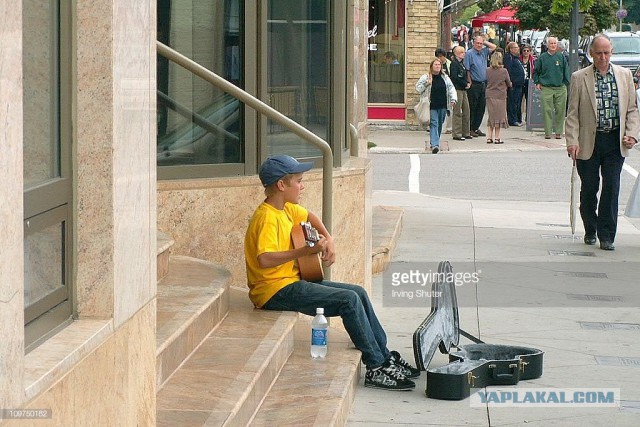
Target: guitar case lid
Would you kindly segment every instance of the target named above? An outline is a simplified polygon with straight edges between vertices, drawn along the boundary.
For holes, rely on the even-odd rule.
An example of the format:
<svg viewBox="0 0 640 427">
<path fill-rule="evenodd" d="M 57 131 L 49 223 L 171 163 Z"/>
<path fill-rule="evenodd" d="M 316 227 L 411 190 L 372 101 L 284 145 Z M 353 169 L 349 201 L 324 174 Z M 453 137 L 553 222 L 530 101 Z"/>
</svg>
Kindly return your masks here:
<svg viewBox="0 0 640 427">
<path fill-rule="evenodd" d="M 427 397 L 438 399 L 459 400 L 469 397 L 472 389 L 495 385 L 516 385 L 518 381 L 538 378 L 542 375 L 543 351 L 527 347 L 507 345 L 487 344 L 465 332 L 459 326 L 458 307 L 452 267 L 448 260 L 439 263 L 437 279 L 432 285 L 431 311 L 413 334 L 414 354 L 417 368 L 427 371 L 427 384 L 426 393 Z M 435 368 L 427 369 L 435 353 L 437 347 L 442 353 L 449 354 L 449 364 Z M 475 344 L 458 345 L 460 334 L 475 342 Z M 455 346 L 455 351 L 450 350 Z"/>
<path fill-rule="evenodd" d="M 414 333 L 413 338 L 414 355 L 417 367 L 421 370 L 426 370 L 432 359 L 438 347 L 443 354 L 449 354 L 451 347 L 458 347 L 460 331 L 459 324 L 458 307 L 455 288 L 452 278 L 454 273 L 451 264 L 447 261 L 441 261 L 438 266 L 438 280 L 432 283 L 431 312 Z"/>
</svg>

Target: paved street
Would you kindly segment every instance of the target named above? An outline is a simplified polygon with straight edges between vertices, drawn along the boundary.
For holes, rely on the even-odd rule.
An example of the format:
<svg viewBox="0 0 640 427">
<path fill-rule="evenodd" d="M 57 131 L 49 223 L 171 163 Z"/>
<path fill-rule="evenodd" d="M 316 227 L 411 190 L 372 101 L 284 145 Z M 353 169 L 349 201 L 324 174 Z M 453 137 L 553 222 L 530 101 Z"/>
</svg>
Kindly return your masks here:
<svg viewBox="0 0 640 427">
<path fill-rule="evenodd" d="M 575 239 L 570 233 L 568 208 L 570 164 L 564 151 L 564 141 L 546 140 L 540 135 L 516 127 L 505 131 L 505 144 L 499 148 L 477 140 L 451 143 L 437 156 L 423 151 L 426 132 L 372 129 L 369 140 L 377 145 L 369 153 L 374 165 L 374 205 L 403 207 L 402 229 L 387 272 L 374 278 L 373 300 L 389 336 L 389 346 L 413 362 L 412 333 L 430 312 L 430 299 L 389 297 L 390 272 L 435 271 L 439 261 L 450 260 L 455 271 L 480 274 L 478 284 L 465 284 L 457 288 L 461 328 L 490 343 L 533 347 L 545 351 L 543 377 L 498 389 L 508 391 L 527 388 L 547 391 L 570 388 L 595 390 L 619 389 L 617 407 L 526 407 L 470 406 L 471 399 L 449 402 L 425 397 L 426 375 L 424 371 L 413 392 L 390 392 L 358 387 L 348 426 L 407 425 L 515 425 L 636 426 L 640 417 L 640 293 L 640 220 L 620 216 L 616 251 L 610 253 L 582 243 L 582 225 L 579 219 Z M 640 152 L 634 152 L 622 174 L 621 215 L 640 163 Z M 429 367 L 447 365 L 448 357 L 437 352 Z M 460 344 L 471 343 L 461 336 Z"/>
</svg>

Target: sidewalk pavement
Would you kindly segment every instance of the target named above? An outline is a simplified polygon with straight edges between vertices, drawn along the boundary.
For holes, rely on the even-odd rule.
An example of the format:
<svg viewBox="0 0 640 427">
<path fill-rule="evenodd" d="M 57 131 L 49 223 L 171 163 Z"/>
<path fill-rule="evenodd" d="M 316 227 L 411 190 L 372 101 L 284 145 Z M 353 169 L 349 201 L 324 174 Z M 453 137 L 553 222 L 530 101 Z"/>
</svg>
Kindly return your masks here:
<svg viewBox="0 0 640 427">
<path fill-rule="evenodd" d="M 399 208 L 398 221 L 402 221 L 401 228 L 387 218 L 385 222 L 398 231 L 387 272 L 374 277 L 372 296 L 378 314 L 388 334 L 389 348 L 396 349 L 413 364 L 412 334 L 430 312 L 430 299 L 415 296 L 390 297 L 390 273 L 417 270 L 424 274 L 437 271 L 438 261 L 449 260 L 455 272 L 478 273 L 479 281 L 457 287 L 460 327 L 488 343 L 534 347 L 544 351 L 544 371 L 540 378 L 505 387 L 491 387 L 487 390 L 513 391 L 534 388 L 548 392 L 558 389 L 583 388 L 598 392 L 607 389 L 619 389 L 618 407 L 554 407 L 551 403 L 541 407 L 470 406 L 471 399 L 450 402 L 425 397 L 426 375 L 423 371 L 413 392 L 391 392 L 358 386 L 347 426 L 426 425 L 488 425 L 635 426 L 640 422 L 640 223 L 621 216 L 615 252 L 608 252 L 582 242 L 583 229 L 578 229 L 574 239 L 569 226 L 567 203 L 483 201 L 450 199 L 399 191 L 375 191 L 372 205 Z M 504 132 L 505 144 L 497 148 L 477 139 L 449 144 L 448 154 L 463 151 L 490 150 L 563 149 L 564 140 L 556 142 L 518 128 Z M 393 131 L 393 138 L 385 137 L 386 130 L 378 129 L 370 134 L 379 149 L 414 150 L 422 153 L 426 132 Z M 448 364 L 448 356 L 436 352 L 429 368 Z M 461 336 L 460 344 L 471 343 Z"/>
<path fill-rule="evenodd" d="M 487 144 L 487 137 L 476 137 L 462 141 L 453 140 L 451 134 L 442 134 L 439 154 L 447 154 L 463 152 L 494 151 L 529 151 L 549 149 L 565 149 L 566 139 L 545 139 L 543 130 L 528 131 L 523 127 L 510 127 L 501 131 L 501 138 L 505 144 Z M 372 153 L 425 153 L 425 146 L 429 146 L 429 134 L 425 127 L 422 131 L 394 129 L 392 125 L 380 125 L 370 127 L 369 142 L 373 142 L 376 146 L 368 150 Z M 486 133 L 485 126 L 482 130 Z"/>
</svg>

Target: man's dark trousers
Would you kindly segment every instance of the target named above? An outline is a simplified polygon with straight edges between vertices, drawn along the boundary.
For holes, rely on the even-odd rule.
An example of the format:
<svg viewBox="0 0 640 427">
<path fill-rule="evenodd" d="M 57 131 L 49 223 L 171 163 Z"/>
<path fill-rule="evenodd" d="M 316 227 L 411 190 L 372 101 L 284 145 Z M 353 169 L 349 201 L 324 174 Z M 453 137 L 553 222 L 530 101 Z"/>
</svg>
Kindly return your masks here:
<svg viewBox="0 0 640 427">
<path fill-rule="evenodd" d="M 473 81 L 471 87 L 468 89 L 467 94 L 469 103 L 470 117 L 470 128 L 472 132 L 480 129 L 484 115 L 486 106 L 485 89 L 486 84 L 483 82 L 479 82 Z"/>
<path fill-rule="evenodd" d="M 523 85 L 515 85 L 509 89 L 507 99 L 508 121 L 509 125 L 514 125 L 517 123 L 521 122 L 521 108 L 523 93 Z"/>
<path fill-rule="evenodd" d="M 618 203 L 621 171 L 624 163 L 624 157 L 620 154 L 619 130 L 608 133 L 596 133 L 594 152 L 589 160 L 577 160 L 577 170 L 581 180 L 580 205 L 580 212 L 583 222 L 586 235 L 596 235 L 600 241 L 614 242 L 617 229 Z M 600 185 L 600 174 L 602 178 L 602 189 L 598 203 L 597 196 Z"/>
</svg>

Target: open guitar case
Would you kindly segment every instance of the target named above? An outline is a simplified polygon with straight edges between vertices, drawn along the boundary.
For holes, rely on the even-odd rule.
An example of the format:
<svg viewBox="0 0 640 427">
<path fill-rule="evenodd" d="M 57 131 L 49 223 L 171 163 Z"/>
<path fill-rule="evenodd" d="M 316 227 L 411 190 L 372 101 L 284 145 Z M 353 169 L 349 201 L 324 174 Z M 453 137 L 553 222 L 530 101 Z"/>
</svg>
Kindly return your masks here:
<svg viewBox="0 0 640 427">
<path fill-rule="evenodd" d="M 542 375 L 543 365 L 543 352 L 537 349 L 517 346 L 487 344 L 461 329 L 459 323 L 457 299 L 451 264 L 446 260 L 438 265 L 438 280 L 432 284 L 432 295 L 437 296 L 431 298 L 431 312 L 413 334 L 413 343 L 415 360 L 418 368 L 427 371 L 426 394 L 429 398 L 449 400 L 461 400 L 470 396 L 471 390 L 493 385 L 516 385 L 519 381 L 538 378 Z M 427 369 L 435 353 L 436 347 L 444 354 L 448 354 L 450 363 L 440 367 Z M 473 344 L 459 345 L 460 334 L 471 340 Z M 455 347 L 455 351 L 450 350 Z"/>
</svg>

